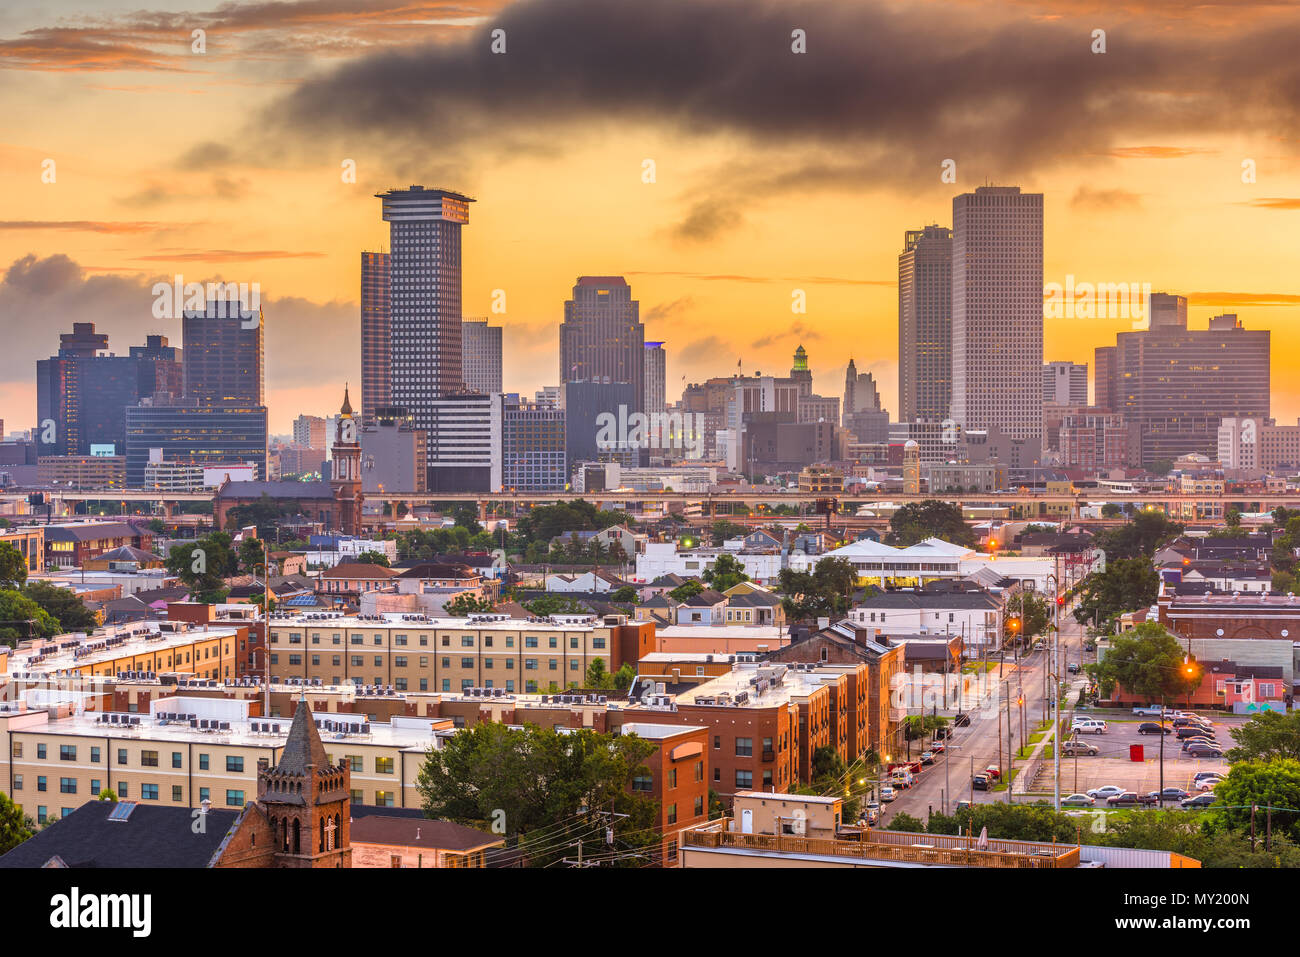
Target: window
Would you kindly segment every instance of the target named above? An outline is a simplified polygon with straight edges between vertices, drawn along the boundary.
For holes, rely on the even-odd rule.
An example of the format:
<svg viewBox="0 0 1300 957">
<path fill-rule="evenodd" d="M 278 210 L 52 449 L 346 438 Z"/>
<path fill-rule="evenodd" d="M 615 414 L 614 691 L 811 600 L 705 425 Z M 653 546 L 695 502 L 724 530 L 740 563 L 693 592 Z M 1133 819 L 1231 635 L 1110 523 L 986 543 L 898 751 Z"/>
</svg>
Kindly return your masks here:
<svg viewBox="0 0 1300 957">
<path fill-rule="evenodd" d="M 677 823 L 677 807 L 676 803 L 668 804 L 667 811 L 666 823 L 670 825 Z"/>
<path fill-rule="evenodd" d="M 704 796 L 698 796 L 694 799 L 693 812 L 694 817 L 700 817 L 704 816 Z"/>
<path fill-rule="evenodd" d="M 142 767 L 158 767 L 158 751 L 146 750 L 141 752 L 141 757 L 140 762 Z"/>
<path fill-rule="evenodd" d="M 715 766 L 713 770 L 713 778 L 716 783 L 721 781 L 720 771 L 719 767 Z"/>
<path fill-rule="evenodd" d="M 715 734 L 713 741 L 713 746 L 715 750 L 721 748 L 721 737 Z"/>
<path fill-rule="evenodd" d="M 419 678 L 419 690 L 423 692 L 424 691 L 428 691 L 428 678 Z"/>
<path fill-rule="evenodd" d="M 351 664 L 354 667 L 362 667 L 364 664 L 364 660 L 363 656 L 357 655 L 350 656 Z"/>
<path fill-rule="evenodd" d="M 47 758 L 47 746 L 43 743 L 37 743 L 37 758 L 43 760 Z"/>
<path fill-rule="evenodd" d="M 336 667 L 341 665 L 341 656 L 335 654 L 332 658 L 332 665 Z"/>
<path fill-rule="evenodd" d="M 299 654 L 291 654 L 289 657 L 289 664 L 292 666 L 301 666 L 302 662 L 302 656 Z"/>
<path fill-rule="evenodd" d="M 548 647 L 554 649 L 558 647 L 557 642 L 557 637 L 551 635 L 548 640 Z"/>
<path fill-rule="evenodd" d="M 374 656 L 374 666 L 378 668 L 383 667 L 383 657 L 378 655 Z M 376 683 L 380 683 L 378 680 Z"/>
<path fill-rule="evenodd" d="M 762 776 L 764 789 L 767 789 L 771 787 L 773 783 L 773 777 L 771 769 L 763 770 Z"/>
<path fill-rule="evenodd" d="M 47 822 L 48 818 L 48 811 L 47 806 L 41 805 L 37 809 L 37 822 L 42 824 Z"/>
<path fill-rule="evenodd" d="M 380 774 L 394 774 L 394 758 L 390 757 L 376 757 L 375 762 L 375 773 Z"/>
<path fill-rule="evenodd" d="M 441 667 L 446 668 L 450 668 L 450 657 L 444 655 L 441 659 Z"/>
<path fill-rule="evenodd" d="M 462 647 L 474 647 L 474 640 L 472 636 L 466 635 L 462 636 L 461 643 Z"/>
<path fill-rule="evenodd" d="M 157 784 L 144 783 L 141 787 L 141 800 L 158 800 L 159 794 L 159 788 Z"/>
<path fill-rule="evenodd" d="M 13 745 L 13 757 L 22 757 L 23 753 L 23 746 L 21 742 L 15 742 Z"/>
<path fill-rule="evenodd" d="M 736 756 L 752 756 L 753 747 L 752 746 L 752 738 L 740 738 L 738 737 L 735 742 L 735 752 Z"/>
<path fill-rule="evenodd" d="M 90 759 L 91 763 L 99 763 L 101 759 L 101 749 L 97 746 L 92 746 L 90 749 Z"/>
<path fill-rule="evenodd" d="M 209 755 L 202 752 L 199 756 L 199 769 L 205 771 L 209 770 Z"/>
<path fill-rule="evenodd" d="M 575 636 L 570 636 L 570 649 L 578 649 L 579 645 L 579 639 Z"/>
<path fill-rule="evenodd" d="M 59 756 L 61 761 L 75 761 L 77 757 L 77 750 L 75 745 L 60 745 L 60 752 Z"/>
<path fill-rule="evenodd" d="M 557 659 L 551 658 L 553 659 L 549 659 L 549 670 L 557 670 Z"/>
<path fill-rule="evenodd" d="M 441 643 L 440 641 L 442 647 L 450 647 L 450 637 L 446 635 L 443 636 L 441 636 Z"/>
<path fill-rule="evenodd" d="M 735 773 L 735 784 L 738 789 L 748 789 L 752 788 L 752 772 L 748 770 L 737 770 Z"/>
<path fill-rule="evenodd" d="M 391 807 L 394 806 L 394 793 L 389 791 L 376 791 L 376 798 L 375 802 L 377 806 Z"/>
<path fill-rule="evenodd" d="M 181 803 L 183 800 L 183 787 L 180 785 L 172 785 L 172 801 L 175 803 Z"/>
<path fill-rule="evenodd" d="M 596 636 L 592 640 L 592 647 L 595 649 L 604 649 L 606 646 L 606 640 L 604 637 Z"/>
<path fill-rule="evenodd" d="M 115 791 L 120 799 L 124 799 L 128 798 L 129 786 L 127 782 L 123 781 L 119 781 Z"/>
<path fill-rule="evenodd" d="M 73 794 L 77 793 L 77 782 L 76 778 L 66 777 L 60 777 L 60 793 Z"/>
<path fill-rule="evenodd" d="M 172 768 L 179 769 L 183 767 L 182 761 L 183 757 L 182 752 L 172 752 Z"/>
<path fill-rule="evenodd" d="M 494 665 L 494 659 L 490 658 L 486 658 L 482 660 L 484 669 L 492 669 Z"/>
<path fill-rule="evenodd" d="M 632 778 L 632 790 L 648 792 L 652 791 L 653 785 L 652 777 L 648 774 L 644 775 L 638 774 Z"/>
<path fill-rule="evenodd" d="M 408 644 L 407 635 L 396 635 L 394 639 L 394 644 L 400 646 L 405 646 Z"/>
<path fill-rule="evenodd" d="M 464 669 L 474 669 L 474 659 L 470 657 L 462 657 L 460 660 L 460 667 Z"/>
<path fill-rule="evenodd" d="M 349 793 L 351 802 L 358 804 L 363 803 L 364 793 L 361 789 L 351 789 Z"/>
<path fill-rule="evenodd" d="M 515 683 L 513 679 L 508 679 L 506 682 L 506 692 L 513 692 L 515 689 Z"/>
<path fill-rule="evenodd" d="M 321 662 L 320 655 L 314 653 L 311 657 L 311 662 L 313 666 L 319 666 Z"/>
<path fill-rule="evenodd" d="M 538 648 L 538 638 L 534 636 L 530 637 L 525 637 L 525 648 Z"/>
<path fill-rule="evenodd" d="M 243 807 L 245 803 L 245 792 L 242 790 L 227 790 L 225 802 L 227 806 L 234 807 Z"/>
<path fill-rule="evenodd" d="M 704 765 L 703 761 L 696 761 L 694 768 L 694 781 L 701 782 L 704 780 Z"/>
<path fill-rule="evenodd" d="M 102 789 L 100 779 L 90 779 L 90 793 L 97 796 Z M 21 779 L 17 777 L 17 781 L 20 787 Z"/>
<path fill-rule="evenodd" d="M 199 796 L 200 804 L 205 801 L 210 801 L 210 788 L 204 787 L 199 788 Z"/>
<path fill-rule="evenodd" d="M 579 668 L 579 663 L 577 659 L 570 659 L 570 671 L 577 671 Z"/>
<path fill-rule="evenodd" d="M 407 679 L 404 677 L 397 677 L 395 680 L 395 690 L 400 691 L 407 691 Z"/>
<path fill-rule="evenodd" d="M 394 667 L 403 668 L 407 667 L 407 658 L 404 656 L 395 656 L 394 661 Z"/>
<path fill-rule="evenodd" d="M 226 771 L 229 773 L 242 773 L 244 770 L 244 758 L 240 756 L 227 755 L 226 760 Z"/>
<path fill-rule="evenodd" d="M 441 691 L 446 692 L 451 692 L 451 684 L 450 679 L 444 677 L 441 681 Z"/>
<path fill-rule="evenodd" d="M 537 659 L 525 659 L 525 670 L 537 670 Z"/>
</svg>

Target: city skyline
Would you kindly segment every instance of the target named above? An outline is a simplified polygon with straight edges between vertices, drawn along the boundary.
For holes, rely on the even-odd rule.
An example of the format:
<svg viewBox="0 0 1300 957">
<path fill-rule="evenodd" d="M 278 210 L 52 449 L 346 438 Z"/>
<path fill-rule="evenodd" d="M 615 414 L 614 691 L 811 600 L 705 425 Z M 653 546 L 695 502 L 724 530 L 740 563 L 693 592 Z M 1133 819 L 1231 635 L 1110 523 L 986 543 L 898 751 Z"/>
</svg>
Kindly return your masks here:
<svg viewBox="0 0 1300 957">
<path fill-rule="evenodd" d="M 1045 4 L 1056 18 L 1029 21 L 974 2 L 932 29 L 967 33 L 974 57 L 1012 64 L 951 104 L 977 109 L 970 96 L 1034 96 L 1015 84 L 1015 69 L 1039 62 L 1023 41 L 1093 72 L 1060 95 L 1079 112 L 1034 136 L 1003 120 L 975 136 L 942 123 L 931 133 L 890 121 L 892 163 L 876 158 L 881 142 L 860 131 L 880 111 L 838 93 L 813 120 L 847 129 L 827 135 L 782 109 L 765 121 L 744 101 L 702 103 L 703 128 L 693 128 L 655 95 L 631 90 L 641 107 L 625 120 L 606 117 L 591 74 L 579 73 L 574 116 L 611 125 L 618 136 L 546 147 L 534 126 L 468 92 L 442 94 L 454 143 L 435 159 L 403 147 L 428 141 L 388 110 L 357 127 L 374 131 L 365 144 L 338 133 L 344 108 L 328 109 L 327 94 L 347 78 L 383 90 L 368 42 L 434 44 L 429 70 L 468 69 L 490 90 L 490 30 L 500 24 L 510 39 L 505 55 L 553 71 L 526 39 L 539 26 L 526 7 L 491 3 L 451 11 L 421 6 L 430 23 L 404 36 L 412 11 L 380 6 L 314 74 L 300 45 L 282 42 L 273 57 L 257 51 L 286 38 L 306 7 L 288 4 L 284 21 L 168 12 L 166 31 L 121 16 L 92 23 L 93 5 L 57 5 L 99 49 L 93 54 L 57 43 L 48 14 L 9 12 L 0 25 L 6 68 L 48 93 L 85 91 L 75 108 L 39 96 L 40 110 L 1 92 L 20 132 L 0 149 L 9 219 L 0 225 L 0 310 L 35 317 L 0 363 L 0 405 L 13 425 L 35 418 L 27 360 L 50 353 L 59 327 L 95 319 L 122 349 L 152 333 L 180 341 L 179 321 L 159 322 L 148 313 L 151 284 L 175 277 L 259 281 L 267 314 L 267 380 L 273 432 L 285 433 L 296 414 L 332 410 L 337 383 L 361 381 L 354 343 L 359 314 L 360 252 L 386 245 L 373 208 L 375 191 L 413 182 L 442 182 L 479 199 L 464 239 L 464 316 L 487 315 L 505 327 L 505 388 L 527 395 L 552 382 L 554 335 L 573 276 L 620 274 L 636 287 L 648 335 L 668 341 L 668 392 L 734 368 L 777 370 L 802 341 L 819 377 L 842 380 L 849 355 L 875 376 L 889 405 L 897 394 L 897 355 L 870 346 L 897 338 L 897 241 L 907 230 L 946 222 L 952 197 L 989 180 L 1044 194 L 1044 279 L 1139 283 L 1188 296 L 1192 327 L 1233 311 L 1251 328 L 1281 330 L 1300 313 L 1285 276 L 1300 170 L 1288 144 L 1286 108 L 1261 95 L 1279 81 L 1259 52 L 1296 35 L 1295 14 L 1258 5 L 1252 23 L 1226 22 L 1212 9 L 1112 21 L 1105 55 L 1088 51 L 1093 22 L 1113 18 L 1076 3 Z M 184 115 L 190 101 L 207 102 L 211 122 L 237 132 L 266 110 L 286 127 L 278 150 L 251 158 L 227 139 L 195 136 L 146 152 L 132 145 L 153 116 Z M 846 55 L 828 25 L 840 22 L 855 36 L 869 23 L 901 42 L 880 68 L 903 71 L 921 56 L 912 42 L 918 16 L 867 6 L 850 11 L 826 4 L 806 8 L 809 58 Z M 1081 362 L 1131 325 L 1123 319 L 1047 319 L 1043 358 Z M 1186 112 L 1107 120 L 1086 106 L 1086 94 L 1155 95 L 1161 70 L 1190 85 Z M 550 7 L 558 25 L 580 15 L 618 35 L 637 36 L 641 13 L 595 9 L 571 0 Z M 1300 416 L 1300 391 L 1289 388 L 1294 349 L 1278 336 L 1273 411 L 1280 423 Z M 774 50 L 789 57 L 790 15 L 759 7 L 739 36 L 782 25 Z M 1197 80 L 1184 65 L 1212 42 L 1223 46 L 1227 65 Z M 309 150 L 301 121 L 284 121 L 286 103 L 320 121 L 321 139 Z M 190 35 L 189 15 L 209 32 L 205 61 L 173 37 Z M 90 157 L 81 139 L 106 121 L 125 125 Z M 1119 60 L 1133 93 L 1107 86 L 1103 65 Z M 664 4 L 664 30 L 690 22 L 686 5 Z M 237 83 L 241 68 L 278 82 L 253 92 Z M 644 72 L 647 42 L 627 41 L 629 67 Z M 701 51 L 718 41 L 682 27 L 680 42 Z M 808 292 L 808 312 L 789 312 L 794 288 Z M 917 110 L 936 108 L 939 92 L 916 93 Z M 495 132 L 515 147 L 474 150 Z M 55 183 L 39 181 L 46 158 L 58 164 Z M 724 58 L 711 68 L 725 76 L 745 68 Z M 736 5 L 716 3 L 720 21 L 741 16 Z M 356 182 L 339 180 L 343 161 L 356 162 Z M 1153 61 L 1148 71 L 1130 72 L 1137 53 Z M 789 203 L 762 198 L 777 181 Z M 1257 182 L 1243 183 L 1245 159 L 1257 166 Z M 506 292 L 505 313 L 493 311 L 495 290 Z M 962 67 L 945 59 L 936 82 Z M 1223 109 L 1229 94 L 1252 110 Z M 158 68 L 148 85 L 140 86 L 140 70 Z M 956 180 L 940 179 L 951 157 Z"/>
</svg>

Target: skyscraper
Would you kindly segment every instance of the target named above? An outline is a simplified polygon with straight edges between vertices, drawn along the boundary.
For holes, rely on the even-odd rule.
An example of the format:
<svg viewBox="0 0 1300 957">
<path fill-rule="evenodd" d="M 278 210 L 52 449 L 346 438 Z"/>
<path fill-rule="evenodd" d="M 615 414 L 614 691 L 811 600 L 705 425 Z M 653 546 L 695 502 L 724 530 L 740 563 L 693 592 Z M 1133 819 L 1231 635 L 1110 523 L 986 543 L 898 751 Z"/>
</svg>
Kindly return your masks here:
<svg viewBox="0 0 1300 957">
<path fill-rule="evenodd" d="M 966 430 L 997 427 L 1013 438 L 1042 440 L 1043 270 L 1043 194 L 1022 193 L 1019 187 L 979 187 L 973 192 L 953 197 L 952 295 L 952 418 Z"/>
<path fill-rule="evenodd" d="M 625 383 L 634 386 L 629 411 L 643 411 L 645 388 L 644 329 L 639 319 L 639 303 L 631 298 L 630 285 L 620 276 L 581 276 L 573 288 L 573 298 L 565 303 L 564 320 L 560 327 L 560 382 Z"/>
<path fill-rule="evenodd" d="M 937 225 L 905 232 L 905 247 L 899 258 L 899 420 L 906 422 L 918 420 L 941 421 L 950 416 L 952 396 L 952 230 Z"/>
<path fill-rule="evenodd" d="M 462 323 L 463 351 L 462 359 L 464 386 L 470 391 L 487 394 L 493 394 L 502 392 L 502 364 L 503 360 L 502 327 L 489 325 L 489 319 L 485 318 L 465 318 Z"/>
<path fill-rule="evenodd" d="M 842 426 L 852 432 L 860 443 L 882 443 L 888 441 L 889 427 L 889 413 L 883 409 L 879 393 L 873 375 L 869 373 L 858 373 L 854 361 L 851 357 L 846 372 L 843 406 Z"/>
<path fill-rule="evenodd" d="M 1063 361 L 1044 362 L 1042 369 L 1043 402 L 1064 406 L 1086 406 L 1088 402 L 1088 387 L 1087 364 Z"/>
<path fill-rule="evenodd" d="M 264 322 L 260 308 L 256 316 L 242 317 L 237 303 L 214 300 L 208 302 L 205 311 L 183 311 L 183 378 L 185 395 L 206 406 L 229 404 L 264 406 Z"/>
<path fill-rule="evenodd" d="M 462 389 L 461 227 L 468 223 L 468 208 L 473 199 L 457 192 L 414 185 L 407 189 L 392 189 L 375 195 L 381 199 L 383 220 L 390 223 L 389 283 L 388 293 L 390 382 L 388 405 L 404 408 L 417 428 L 430 433 L 430 456 L 434 448 L 435 401 Z"/>
<path fill-rule="evenodd" d="M 364 423 L 369 424 L 374 421 L 377 409 L 388 407 L 390 398 L 389 254 L 380 252 L 361 252 L 361 361 L 362 367 L 361 416 Z"/>
<path fill-rule="evenodd" d="M 644 350 L 645 368 L 645 388 L 644 411 L 648 413 L 664 412 L 667 406 L 666 391 L 666 355 L 663 342 L 652 342 L 646 341 Z"/>
<path fill-rule="evenodd" d="M 1245 329 L 1235 314 L 1212 317 L 1206 330 L 1191 330 L 1186 327 L 1185 311 L 1173 306 L 1164 313 L 1168 320 L 1160 321 L 1161 312 L 1153 309 L 1151 329 L 1117 334 L 1113 374 L 1115 405 L 1112 411 L 1123 414 L 1138 460 L 1143 466 L 1189 453 L 1217 454 L 1218 430 L 1222 418 L 1270 418 L 1270 331 Z"/>
<path fill-rule="evenodd" d="M 167 337 L 159 335 L 147 335 L 145 346 L 132 346 L 129 351 L 130 357 L 139 362 L 139 394 L 143 396 L 158 393 L 170 393 L 178 396 L 183 393 L 183 354 L 181 349 L 169 345 Z"/>
</svg>

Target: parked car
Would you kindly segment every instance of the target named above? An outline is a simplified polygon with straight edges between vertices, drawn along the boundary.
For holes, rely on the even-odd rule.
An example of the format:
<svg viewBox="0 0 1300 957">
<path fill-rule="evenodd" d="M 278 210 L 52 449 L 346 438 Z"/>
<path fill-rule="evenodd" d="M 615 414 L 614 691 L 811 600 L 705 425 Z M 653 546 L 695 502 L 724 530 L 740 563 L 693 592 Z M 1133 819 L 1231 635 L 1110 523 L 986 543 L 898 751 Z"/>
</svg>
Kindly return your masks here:
<svg viewBox="0 0 1300 957">
<path fill-rule="evenodd" d="M 1185 725 L 1177 728 L 1175 733 L 1179 739 L 1183 739 L 1200 736 L 1204 736 L 1213 738 L 1213 733 L 1210 729 L 1197 725 Z"/>
<path fill-rule="evenodd" d="M 960 712 L 954 716 L 953 722 L 956 727 L 968 727 L 970 724 L 970 718 L 968 714 Z"/>
<path fill-rule="evenodd" d="M 1080 672 L 1081 666 L 1077 663 L 1070 663 L 1067 667 L 1068 673 L 1072 674 L 1076 674 Z"/>
<path fill-rule="evenodd" d="M 1183 799 L 1180 803 L 1180 807 L 1187 809 L 1201 809 L 1213 805 L 1217 799 L 1212 793 L 1203 793 Z"/>
<path fill-rule="evenodd" d="M 972 781 L 972 787 L 977 790 L 989 790 L 993 784 L 993 779 L 987 775 L 982 773 L 978 773 L 973 776 Z"/>
<path fill-rule="evenodd" d="M 1171 723 L 1177 730 L 1189 726 L 1207 728 L 1212 727 L 1212 723 L 1198 717 L 1182 716 L 1178 716 L 1173 718 Z"/>
<path fill-rule="evenodd" d="M 1189 744 L 1186 750 L 1189 755 L 1196 757 L 1222 757 L 1223 751 L 1215 744 L 1197 741 Z"/>
<path fill-rule="evenodd" d="M 1093 807 L 1096 803 L 1094 798 L 1086 794 L 1077 793 L 1061 799 L 1061 807 Z"/>
<path fill-rule="evenodd" d="M 920 756 L 921 763 L 926 765 L 933 764 L 935 759 L 934 751 L 928 750 L 923 752 Z"/>
<path fill-rule="evenodd" d="M 1186 751 L 1191 744 L 1198 743 L 1210 744 L 1217 747 L 1217 742 L 1211 737 L 1203 735 L 1196 735 L 1181 739 L 1182 750 Z"/>
<path fill-rule="evenodd" d="M 999 766 L 995 764 L 990 764 L 984 769 L 984 773 L 996 780 L 999 780 L 1001 776 L 1001 771 Z"/>
<path fill-rule="evenodd" d="M 1223 772 L 1208 770 L 1203 770 L 1195 773 L 1193 778 L 1193 782 L 1198 782 L 1206 778 L 1220 778 L 1223 776 Z"/>
<path fill-rule="evenodd" d="M 872 799 L 867 802 L 865 807 L 868 812 L 874 811 L 879 813 L 880 807 L 879 801 Z"/>
<path fill-rule="evenodd" d="M 1087 790 L 1087 795 L 1095 799 L 1099 799 L 1108 798 L 1114 795 L 1123 793 L 1125 789 L 1112 785 L 1107 785 Z"/>
<path fill-rule="evenodd" d="M 951 736 L 951 729 L 945 727 L 941 727 L 933 730 L 933 737 L 936 742 L 946 739 Z"/>
<path fill-rule="evenodd" d="M 897 795 L 893 787 L 888 785 L 880 787 L 880 801 L 887 803 L 894 801 Z"/>
<path fill-rule="evenodd" d="M 1071 727 L 1071 732 L 1098 734 L 1106 733 L 1108 729 L 1107 723 L 1103 720 L 1086 718 L 1075 718 Z"/>
<path fill-rule="evenodd" d="M 1223 780 L 1221 777 L 1207 777 L 1193 783 L 1195 788 L 1201 792 L 1211 791 L 1219 783 Z"/>
<path fill-rule="evenodd" d="M 1143 716 L 1160 717 L 1163 710 L 1160 705 L 1149 705 L 1147 706 L 1138 706 L 1132 708 L 1132 714 L 1139 716 Z"/>
<path fill-rule="evenodd" d="M 1157 723 L 1151 722 L 1145 722 L 1140 724 L 1137 729 L 1137 733 L 1142 734 L 1169 734 L 1173 732 L 1172 728 L 1168 726 L 1163 726 Z"/>
<path fill-rule="evenodd" d="M 960 811 L 960 810 L 973 807 L 973 802 L 967 799 L 957 801 L 956 810 Z"/>
<path fill-rule="evenodd" d="M 1166 802 L 1179 801 L 1191 796 L 1190 792 L 1176 787 L 1169 786 L 1164 788 L 1163 791 L 1155 791 L 1149 792 L 1147 796 L 1155 799 L 1159 801 L 1163 795 L 1163 798 Z"/>
<path fill-rule="evenodd" d="M 1126 806 L 1143 806 L 1156 803 L 1156 798 L 1148 795 L 1141 795 L 1131 791 L 1125 791 L 1112 795 L 1106 799 L 1108 804 L 1115 807 Z"/>
<path fill-rule="evenodd" d="M 938 755 L 946 750 L 946 745 L 937 741 L 931 743 L 930 751 L 935 755 Z"/>
<path fill-rule="evenodd" d="M 1095 756 L 1099 754 L 1099 747 L 1082 741 L 1067 741 L 1062 744 L 1061 751 L 1062 755 L 1069 756 L 1076 756 L 1080 755 L 1091 756 Z"/>
</svg>

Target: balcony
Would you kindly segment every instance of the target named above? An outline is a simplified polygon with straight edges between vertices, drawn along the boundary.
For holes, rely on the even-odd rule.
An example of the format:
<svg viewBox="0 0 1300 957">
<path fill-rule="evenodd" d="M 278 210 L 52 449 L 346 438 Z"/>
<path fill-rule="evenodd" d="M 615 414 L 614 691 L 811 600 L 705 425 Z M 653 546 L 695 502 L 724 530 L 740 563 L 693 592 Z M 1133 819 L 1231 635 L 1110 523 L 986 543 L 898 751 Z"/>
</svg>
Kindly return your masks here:
<svg viewBox="0 0 1300 957">
<path fill-rule="evenodd" d="M 859 839 L 811 838 L 790 835 L 746 834 L 727 829 L 735 824 L 730 818 L 722 818 L 696 829 L 684 831 L 681 836 L 683 848 L 715 848 L 783 853 L 798 856 L 840 857 L 851 859 L 947 866 L 1047 869 L 1074 868 L 1080 863 L 1078 846 L 1014 841 L 988 840 L 984 849 L 977 847 L 978 838 L 893 832 L 863 829 Z"/>
</svg>

